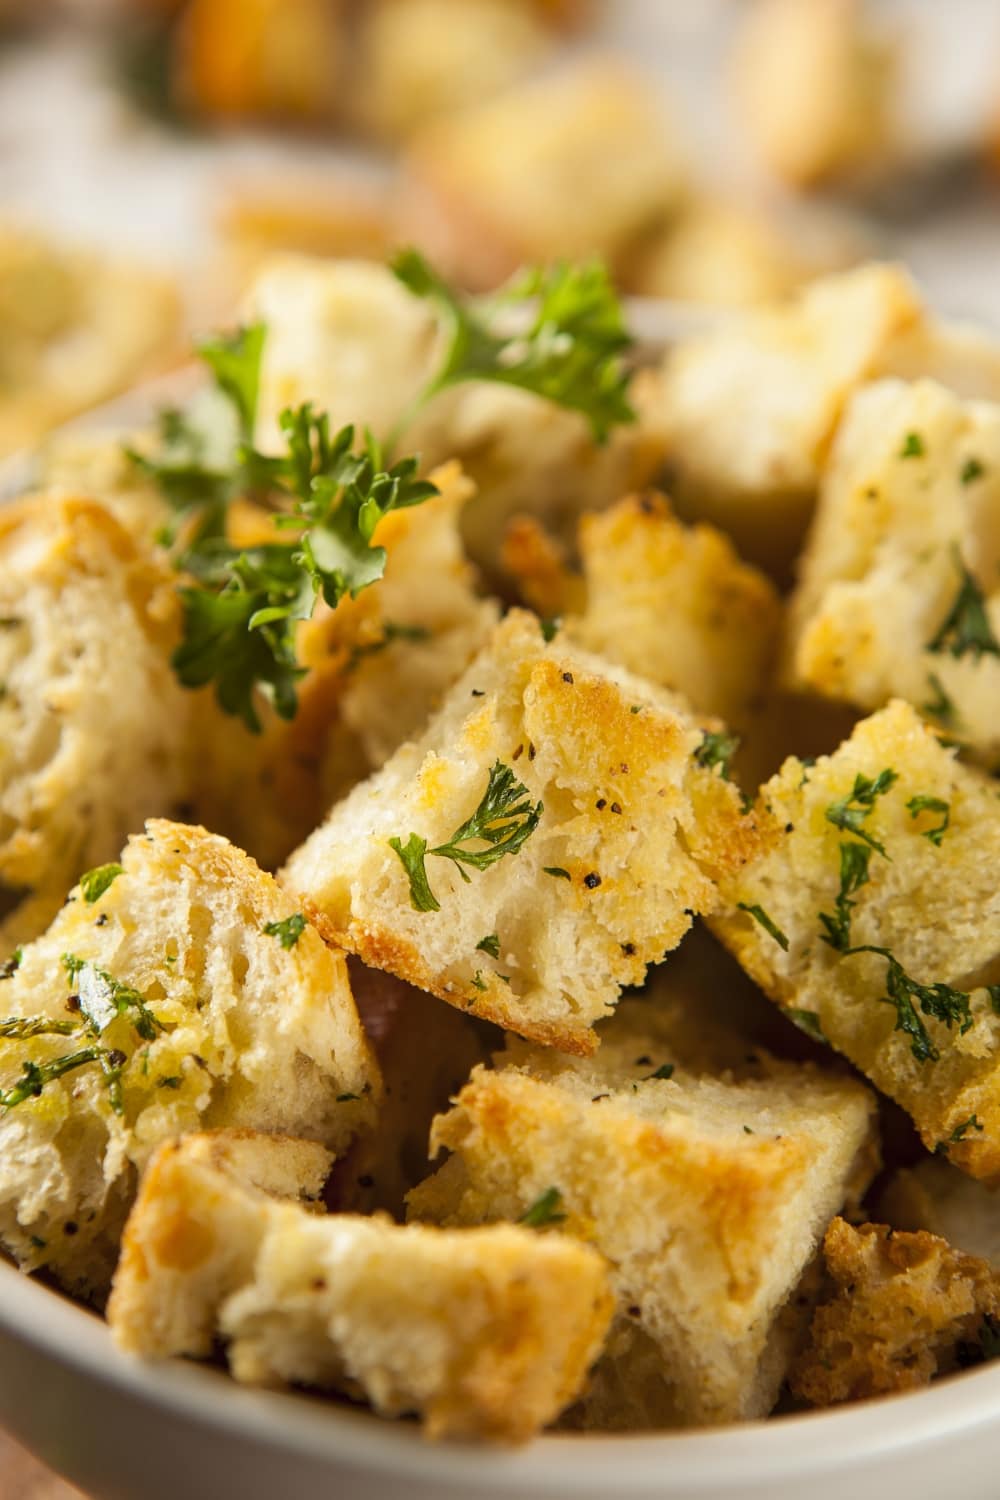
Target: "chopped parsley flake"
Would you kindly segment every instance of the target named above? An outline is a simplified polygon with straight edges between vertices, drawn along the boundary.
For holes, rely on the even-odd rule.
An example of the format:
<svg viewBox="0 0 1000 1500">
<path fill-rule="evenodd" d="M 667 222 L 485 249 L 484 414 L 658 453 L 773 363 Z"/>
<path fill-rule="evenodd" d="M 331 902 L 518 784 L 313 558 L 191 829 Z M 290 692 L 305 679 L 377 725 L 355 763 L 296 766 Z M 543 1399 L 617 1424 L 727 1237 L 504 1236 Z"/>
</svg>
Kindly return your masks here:
<svg viewBox="0 0 1000 1500">
<path fill-rule="evenodd" d="M 955 1127 L 946 1139 L 937 1143 L 935 1147 L 935 1155 L 947 1155 L 951 1145 L 962 1143 L 971 1129 L 982 1134 L 985 1127 L 974 1112 L 968 1119 Z"/>
<path fill-rule="evenodd" d="M 675 1070 L 675 1065 L 671 1063 L 666 1063 L 657 1068 L 655 1071 L 647 1075 L 646 1081 L 653 1080 L 667 1081 L 671 1078 Z"/>
<path fill-rule="evenodd" d="M 721 776 L 725 779 L 730 779 L 730 763 L 740 744 L 739 737 L 723 732 L 708 732 L 704 733 L 702 741 L 694 752 L 693 758 L 699 766 L 708 769 L 719 767 Z"/>
<path fill-rule="evenodd" d="M 750 904 L 739 902 L 737 907 L 749 914 L 778 944 L 785 951 L 789 951 L 789 939 L 759 904 Z"/>
<path fill-rule="evenodd" d="M 440 906 L 429 885 L 425 861 L 428 854 L 452 860 L 464 881 L 470 881 L 465 865 L 483 872 L 505 856 L 517 854 L 538 825 L 544 808 L 541 802 L 532 804 L 528 790 L 516 777 L 512 769 L 497 759 L 490 772 L 486 789 L 475 811 L 444 844 L 428 849 L 426 840 L 411 832 L 405 845 L 398 836 L 388 841 L 409 875 L 411 904 L 417 911 L 437 911 Z M 471 849 L 468 844 L 480 844 L 486 847 Z"/>
<path fill-rule="evenodd" d="M 899 452 L 899 457 L 903 459 L 919 458 L 924 456 L 926 451 L 922 435 L 915 431 L 911 431 L 906 434 Z"/>
<path fill-rule="evenodd" d="M 866 844 L 845 841 L 840 844 L 840 889 L 835 901 L 835 914 L 819 912 L 819 920 L 823 927 L 822 940 L 838 951 L 847 952 L 851 945 L 851 918 L 855 902 L 849 899 L 868 882 L 872 847 Z"/>
<path fill-rule="evenodd" d="M 494 958 L 498 959 L 500 955 L 500 942 L 498 934 L 494 933 L 483 937 L 476 946 L 477 951 L 485 952 Z"/>
<path fill-rule="evenodd" d="M 874 778 L 868 778 L 858 772 L 850 793 L 830 804 L 826 810 L 826 819 L 837 828 L 851 833 L 888 859 L 884 846 L 864 828 L 864 824 L 873 809 L 878 798 L 886 793 L 898 779 L 898 773 L 886 767 Z"/>
<path fill-rule="evenodd" d="M 289 950 L 295 946 L 306 928 L 306 920 L 303 913 L 296 913 L 284 919 L 264 924 L 262 930 L 265 935 L 277 937 L 283 949 Z"/>
<path fill-rule="evenodd" d="M 928 684 L 934 696 L 923 705 L 923 711 L 935 719 L 946 729 L 955 730 L 958 726 L 958 712 L 954 702 L 947 693 L 936 674 L 930 673 L 928 677 Z"/>
<path fill-rule="evenodd" d="M 1000 656 L 1000 646 L 993 632 L 986 608 L 984 596 L 970 571 L 965 567 L 957 546 L 952 553 L 961 580 L 958 593 L 945 619 L 926 648 L 933 653 L 949 652 L 955 659 L 970 654 L 978 661 L 985 653 Z"/>
<path fill-rule="evenodd" d="M 884 957 L 887 963 L 886 992 L 881 1002 L 895 1006 L 897 1017 L 895 1030 L 904 1032 L 910 1039 L 912 1056 L 920 1063 L 939 1060 L 940 1054 L 921 1019 L 921 1014 L 944 1024 L 950 1030 L 954 1024 L 963 1035 L 973 1026 L 969 995 L 942 983 L 924 985 L 913 979 L 887 949 L 872 945 L 862 945 L 848 950 L 848 954 L 871 953 Z"/>
<path fill-rule="evenodd" d="M 566 1215 L 562 1211 L 562 1195 L 557 1187 L 549 1187 L 535 1201 L 521 1217 L 518 1222 L 528 1227 L 538 1228 L 565 1221 Z"/>
<path fill-rule="evenodd" d="M 965 461 L 960 472 L 960 481 L 963 487 L 973 483 L 985 475 L 985 466 L 977 457 L 972 456 Z"/>
<path fill-rule="evenodd" d="M 95 904 L 112 884 L 117 877 L 125 873 L 123 867 L 117 863 L 109 863 L 90 870 L 81 876 L 79 884 L 84 901 L 88 904 Z"/>
<path fill-rule="evenodd" d="M 815 1040 L 826 1043 L 827 1039 L 823 1030 L 817 1013 L 811 1010 L 793 1007 L 789 1007 L 784 1010 L 784 1014 L 801 1030 Z"/>
<path fill-rule="evenodd" d="M 543 873 L 556 878 L 571 880 L 570 872 L 561 867 L 543 867 Z"/>
<path fill-rule="evenodd" d="M 950 822 L 950 804 L 941 798 L 925 795 L 918 795 L 911 798 L 906 805 L 913 819 L 924 813 L 941 815 L 941 822 L 932 828 L 922 830 L 922 835 L 937 847 L 940 847 Z"/>
</svg>

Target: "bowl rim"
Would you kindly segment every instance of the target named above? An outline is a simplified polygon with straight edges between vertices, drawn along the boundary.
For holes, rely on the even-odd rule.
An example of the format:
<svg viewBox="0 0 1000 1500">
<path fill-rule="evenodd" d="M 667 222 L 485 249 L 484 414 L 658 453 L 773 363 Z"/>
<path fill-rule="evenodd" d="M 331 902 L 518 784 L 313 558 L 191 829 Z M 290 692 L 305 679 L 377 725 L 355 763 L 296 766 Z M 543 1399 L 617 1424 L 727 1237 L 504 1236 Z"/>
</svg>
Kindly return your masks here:
<svg viewBox="0 0 1000 1500">
<path fill-rule="evenodd" d="M 488 1483 L 491 1494 L 564 1496 L 569 1493 L 606 1500 L 609 1483 L 631 1496 L 695 1496 L 783 1481 L 816 1473 L 850 1475 L 906 1450 L 908 1455 L 965 1437 L 1000 1418 L 1000 1367 L 964 1371 L 929 1389 L 877 1398 L 848 1407 L 708 1430 L 660 1434 L 546 1434 L 520 1449 L 490 1448 Z M 338 1406 L 303 1393 L 257 1390 L 239 1386 L 224 1372 L 179 1359 L 148 1364 L 118 1350 L 102 1318 L 0 1260 L 0 1328 L 92 1381 L 122 1391 L 183 1421 L 338 1468 L 353 1465 L 385 1478 L 436 1480 L 472 1497 L 484 1484 L 483 1445 L 428 1443 L 414 1424 L 385 1421 L 368 1412 Z"/>
</svg>

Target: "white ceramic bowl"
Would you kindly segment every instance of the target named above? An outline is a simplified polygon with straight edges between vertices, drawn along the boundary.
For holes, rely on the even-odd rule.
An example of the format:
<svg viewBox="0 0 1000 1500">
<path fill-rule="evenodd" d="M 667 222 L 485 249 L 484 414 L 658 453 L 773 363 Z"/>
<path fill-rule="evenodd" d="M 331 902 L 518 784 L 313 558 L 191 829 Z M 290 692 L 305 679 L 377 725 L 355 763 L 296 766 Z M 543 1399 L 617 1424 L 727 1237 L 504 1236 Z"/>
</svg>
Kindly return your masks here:
<svg viewBox="0 0 1000 1500">
<path fill-rule="evenodd" d="M 389 1423 L 352 1409 L 303 1396 L 237 1388 L 223 1373 L 182 1362 L 146 1366 L 117 1352 L 101 1320 L 0 1262 L 0 1423 L 56 1470 L 98 1500 L 433 1500 L 725 1500 L 933 1500 L 953 1495 L 965 1500 L 994 1500 L 1000 1491 L 1000 1364 L 968 1372 L 920 1393 L 718 1431 L 644 1437 L 551 1435 L 517 1451 L 426 1443 L 411 1423 Z"/>
</svg>

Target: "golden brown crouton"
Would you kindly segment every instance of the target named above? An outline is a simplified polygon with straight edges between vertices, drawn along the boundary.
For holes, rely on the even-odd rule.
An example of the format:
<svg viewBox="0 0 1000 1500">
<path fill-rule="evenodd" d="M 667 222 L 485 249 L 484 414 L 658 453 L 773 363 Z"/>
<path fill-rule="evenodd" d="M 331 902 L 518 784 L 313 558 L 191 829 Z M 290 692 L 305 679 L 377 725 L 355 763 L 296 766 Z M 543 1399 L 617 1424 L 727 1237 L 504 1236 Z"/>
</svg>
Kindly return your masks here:
<svg viewBox="0 0 1000 1500">
<path fill-rule="evenodd" d="M 778 1392 L 795 1329 L 781 1318 L 833 1214 L 870 1173 L 873 1099 L 859 1083 L 741 1051 L 715 1027 L 699 1037 L 681 1008 L 631 1001 L 604 1029 L 601 1051 L 595 1061 L 573 1061 L 514 1041 L 497 1059 L 497 1071 L 477 1067 L 451 1112 L 436 1120 L 430 1145 L 455 1154 L 408 1198 L 413 1217 L 453 1225 L 520 1219 L 552 1224 L 600 1249 L 611 1264 L 618 1311 L 605 1355 L 577 1417 L 587 1427 L 632 1428 L 716 1423 L 767 1414 Z"/>
<path fill-rule="evenodd" d="M 531 80 L 430 127 L 415 140 L 405 162 L 405 214 L 419 243 L 429 246 L 434 259 L 470 287 L 491 288 L 525 263 L 598 256 L 619 268 L 643 231 L 669 215 L 686 191 L 686 169 L 660 103 L 644 80 L 614 60 L 583 58 L 555 73 Z"/>
<path fill-rule="evenodd" d="M 202 829 L 152 820 L 115 863 L 88 873 L 49 929 L 0 974 L 0 1239 L 26 1268 L 47 1267 L 70 1289 L 99 1296 L 107 1280 L 137 1174 L 161 1141 L 204 1124 L 291 1131 L 341 1153 L 359 1129 L 372 1121 L 381 1080 L 354 1007 L 343 955 L 328 949 L 286 894 L 243 853 Z"/>
<path fill-rule="evenodd" d="M 758 814 L 772 819 L 778 841 L 723 884 L 728 910 L 711 924 L 750 975 L 792 1018 L 808 1023 L 911 1114 L 927 1149 L 946 1151 L 954 1164 L 985 1180 L 1000 1176 L 1000 1022 L 991 985 L 1000 978 L 1000 897 L 994 872 L 1000 853 L 1000 812 L 995 783 L 973 768 L 962 766 L 907 704 L 896 702 L 862 722 L 836 753 L 810 766 L 792 758 L 760 791 Z"/>
<path fill-rule="evenodd" d="M 1000 624 L 1000 556 L 996 520 L 1000 510 L 1000 405 L 962 401 L 936 383 L 883 381 L 858 392 L 848 408 L 823 479 L 817 512 L 790 612 L 788 671 L 792 684 L 871 711 L 893 697 L 906 698 L 992 766 L 1000 753 L 1000 648 L 995 643 Z"/>
<path fill-rule="evenodd" d="M 742 815 L 737 790 L 698 760 L 704 732 L 669 695 L 560 641 L 546 643 L 535 619 L 513 611 L 449 695 L 422 738 L 402 746 L 378 773 L 356 788 L 290 860 L 281 877 L 330 937 L 365 960 L 476 1014 L 566 1050 L 588 1053 L 597 1045 L 591 1023 L 611 1011 L 621 986 L 640 981 L 647 966 L 676 946 L 696 912 L 714 909 L 718 877 L 743 863 L 757 847 L 756 827 Z"/>
<path fill-rule="evenodd" d="M 366 1399 L 383 1415 L 419 1414 L 429 1436 L 523 1441 L 552 1420 L 578 1393 L 604 1338 L 613 1306 L 605 1266 L 599 1254 L 568 1239 L 513 1226 L 461 1231 L 394 1225 L 382 1217 L 318 1216 L 269 1196 L 276 1178 L 283 1193 L 304 1165 L 309 1187 L 314 1174 L 302 1143 L 257 1138 L 233 1151 L 216 1137 L 197 1136 L 162 1148 L 150 1166 L 128 1225 L 108 1315 L 119 1345 L 149 1358 L 184 1353 L 205 1357 L 221 1336 L 236 1379 L 255 1384 L 297 1384 L 330 1389 Z M 263 1171 L 253 1161 L 255 1150 L 263 1155 Z"/>
<path fill-rule="evenodd" d="M 934 1377 L 993 1356 L 1000 1340 L 1000 1279 L 985 1261 L 953 1251 L 946 1241 L 930 1234 L 897 1232 L 883 1225 L 866 1224 L 857 1229 L 836 1218 L 823 1244 L 826 1264 L 837 1291 L 815 1314 L 808 1345 L 791 1373 L 792 1393 L 816 1406 L 825 1406 L 926 1385 Z"/>
<path fill-rule="evenodd" d="M 108 511 L 86 499 L 38 495 L 0 510 L 0 958 L 44 929 L 84 868 L 115 858 L 125 838 L 147 815 L 173 812 L 187 796 L 187 739 L 191 699 L 176 682 L 167 660 L 180 624 L 171 574 L 147 558 Z"/>
<path fill-rule="evenodd" d="M 725 536 L 709 526 L 684 527 L 661 496 L 649 493 L 627 499 L 601 514 L 584 515 L 580 524 L 580 543 L 587 597 L 581 613 L 567 621 L 567 635 L 585 648 L 687 698 L 697 712 L 721 718 L 740 729 L 759 705 L 769 678 L 781 615 L 780 602 L 771 582 L 756 569 L 742 562 Z"/>
</svg>

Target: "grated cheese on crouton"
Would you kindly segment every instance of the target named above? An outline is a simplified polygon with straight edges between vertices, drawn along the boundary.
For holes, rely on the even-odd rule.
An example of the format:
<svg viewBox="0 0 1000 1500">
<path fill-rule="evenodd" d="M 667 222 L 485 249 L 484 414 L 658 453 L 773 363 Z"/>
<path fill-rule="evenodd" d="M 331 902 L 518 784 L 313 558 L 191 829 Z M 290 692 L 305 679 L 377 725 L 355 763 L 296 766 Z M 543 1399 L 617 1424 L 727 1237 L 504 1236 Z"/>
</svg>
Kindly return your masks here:
<svg viewBox="0 0 1000 1500">
<path fill-rule="evenodd" d="M 429 1436 L 523 1441 L 556 1417 L 579 1391 L 606 1332 L 612 1305 L 605 1265 L 597 1253 L 570 1240 L 512 1227 L 452 1232 L 348 1215 L 318 1216 L 268 1196 L 274 1177 L 312 1176 L 301 1142 L 243 1141 L 235 1154 L 225 1136 L 197 1136 L 161 1148 L 148 1171 L 128 1224 L 108 1314 L 118 1344 L 144 1357 L 211 1353 L 216 1336 L 224 1341 L 234 1377 L 251 1384 L 303 1384 L 366 1398 L 383 1415 L 419 1414 Z M 263 1172 L 252 1161 L 255 1151 L 265 1159 Z"/>
<path fill-rule="evenodd" d="M 107 1282 L 138 1170 L 162 1141 L 203 1124 L 295 1132 L 339 1152 L 372 1118 L 381 1080 L 352 1001 L 344 956 L 328 949 L 285 893 L 242 852 L 205 830 L 155 820 L 129 842 L 120 860 L 85 877 L 46 934 L 30 945 L 0 983 L 0 1240 L 28 1270 L 45 1266 L 69 1289 L 99 1297 Z"/>
<path fill-rule="evenodd" d="M 302 900 L 329 937 L 363 959 L 486 1019 L 567 1050 L 588 1053 L 597 1045 L 591 1023 L 610 1011 L 622 986 L 640 981 L 647 965 L 675 947 L 696 913 L 714 908 L 718 876 L 744 862 L 758 845 L 755 826 L 742 816 L 737 790 L 697 759 L 704 732 L 667 694 L 560 641 L 547 644 L 534 618 L 513 611 L 450 694 L 422 738 L 401 747 L 380 772 L 353 790 L 287 864 L 281 879 Z"/>
</svg>

